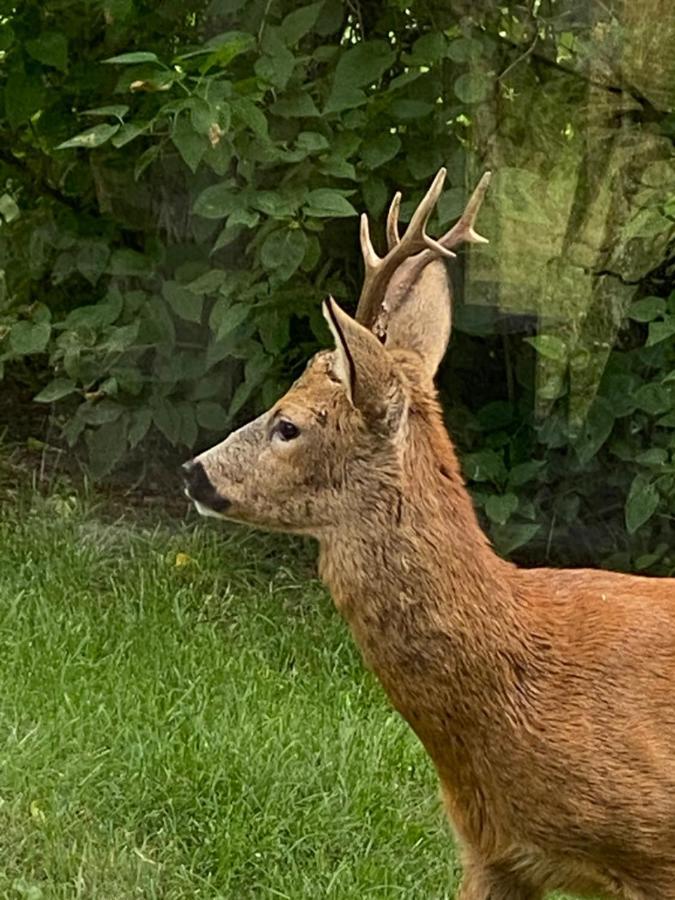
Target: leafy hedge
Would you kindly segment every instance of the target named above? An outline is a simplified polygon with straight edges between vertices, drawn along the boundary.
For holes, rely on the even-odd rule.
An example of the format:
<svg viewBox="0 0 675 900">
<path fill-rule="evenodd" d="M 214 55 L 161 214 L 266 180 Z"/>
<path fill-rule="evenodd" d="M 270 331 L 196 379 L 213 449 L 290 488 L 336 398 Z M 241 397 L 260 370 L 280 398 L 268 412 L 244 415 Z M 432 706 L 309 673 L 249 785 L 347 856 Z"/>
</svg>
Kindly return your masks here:
<svg viewBox="0 0 675 900">
<path fill-rule="evenodd" d="M 593 56 L 586 17 L 576 22 L 571 3 L 533 18 L 517 5 L 414 4 L 220 0 L 191 4 L 47 0 L 21 4 L 0 22 L 0 172 L 5 187 L 0 199 L 0 370 L 11 385 L 28 384 L 39 402 L 54 403 L 69 445 L 87 446 L 92 473 L 102 477 L 158 432 L 171 444 L 191 449 L 218 436 L 238 420 L 273 401 L 327 336 L 319 301 L 328 291 L 348 305 L 356 296 L 360 280 L 356 210 L 365 209 L 378 221 L 394 188 L 404 190 L 403 220 L 439 164 L 449 166 L 449 180 L 433 227 L 443 228 L 454 218 L 491 151 L 484 141 L 490 112 L 500 102 L 526 121 L 530 98 L 517 90 L 524 72 L 545 88 L 560 81 L 560 68 Z M 458 329 L 481 334 L 481 347 L 466 357 L 474 338 L 459 335 L 444 371 L 450 417 L 466 455 L 467 473 L 500 548 L 506 553 L 529 544 L 539 556 L 551 545 L 584 548 L 574 522 L 589 513 L 602 536 L 581 555 L 661 571 L 674 567 L 672 514 L 675 503 L 675 303 L 663 272 L 670 250 L 662 250 L 662 268 L 644 278 L 625 322 L 623 346 L 611 354 L 582 432 L 567 416 L 565 378 L 559 379 L 545 418 L 538 407 L 543 391 L 534 364 L 565 355 L 564 335 L 506 335 L 498 318 L 477 327 L 468 306 L 458 309 Z M 658 200 L 662 233 L 673 223 L 669 196 Z M 483 364 L 486 343 L 494 350 L 490 377 Z M 665 134 L 672 134 L 668 109 L 661 116 Z M 478 373 L 487 378 L 484 391 L 473 390 Z"/>
</svg>

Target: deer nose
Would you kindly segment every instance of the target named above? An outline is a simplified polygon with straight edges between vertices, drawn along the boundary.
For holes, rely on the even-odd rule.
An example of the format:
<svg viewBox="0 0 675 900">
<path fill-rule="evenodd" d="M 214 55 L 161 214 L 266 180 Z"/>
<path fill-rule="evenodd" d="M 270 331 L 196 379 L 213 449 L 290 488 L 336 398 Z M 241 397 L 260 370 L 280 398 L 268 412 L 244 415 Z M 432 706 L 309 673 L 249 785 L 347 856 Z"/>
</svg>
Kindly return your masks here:
<svg viewBox="0 0 675 900">
<path fill-rule="evenodd" d="M 210 480 L 201 462 L 192 460 L 184 463 L 181 467 L 184 482 L 185 492 L 189 498 L 202 504 L 217 512 L 224 512 L 230 505 L 230 501 L 220 495 Z"/>
</svg>

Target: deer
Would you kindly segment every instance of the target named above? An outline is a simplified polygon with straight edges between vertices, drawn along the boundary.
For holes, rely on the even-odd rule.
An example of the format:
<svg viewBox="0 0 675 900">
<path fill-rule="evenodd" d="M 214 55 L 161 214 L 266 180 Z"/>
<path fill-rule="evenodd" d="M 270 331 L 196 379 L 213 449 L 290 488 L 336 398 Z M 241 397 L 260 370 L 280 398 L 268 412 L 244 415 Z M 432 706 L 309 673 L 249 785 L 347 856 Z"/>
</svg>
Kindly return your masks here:
<svg viewBox="0 0 675 900">
<path fill-rule="evenodd" d="M 460 244 L 485 242 L 473 227 L 491 176 L 484 174 L 457 223 L 438 240 L 426 232 L 447 173 L 441 169 L 401 234 L 399 227 L 400 192 L 393 197 L 386 224 L 387 252 L 381 257 L 373 248 L 367 215 L 362 215 L 360 235 L 365 275 L 354 318 L 329 297 L 322 306 L 335 346 L 315 354 L 300 377 L 271 409 L 183 465 L 184 491 L 200 513 L 262 528 L 312 536 L 319 544 L 319 572 L 364 657 L 394 706 L 419 738 L 437 772 L 443 803 L 461 853 L 463 876 L 457 895 L 460 900 L 539 900 L 558 890 L 584 896 L 633 900 L 675 900 L 675 580 L 589 569 L 521 568 L 497 555 L 481 528 L 442 415 L 433 379 L 450 340 L 453 298 L 447 261 Z"/>
</svg>

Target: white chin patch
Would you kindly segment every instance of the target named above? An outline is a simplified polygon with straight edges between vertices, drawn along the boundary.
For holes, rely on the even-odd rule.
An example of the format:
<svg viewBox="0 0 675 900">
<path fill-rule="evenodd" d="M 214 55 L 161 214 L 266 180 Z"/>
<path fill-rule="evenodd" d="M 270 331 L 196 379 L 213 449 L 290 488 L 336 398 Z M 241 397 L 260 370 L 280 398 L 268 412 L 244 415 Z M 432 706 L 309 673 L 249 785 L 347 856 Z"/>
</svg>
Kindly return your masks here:
<svg viewBox="0 0 675 900">
<path fill-rule="evenodd" d="M 194 500 L 193 502 L 197 511 L 201 516 L 214 518 L 219 519 L 223 519 L 226 517 L 221 514 L 210 508 L 198 501 Z"/>
</svg>

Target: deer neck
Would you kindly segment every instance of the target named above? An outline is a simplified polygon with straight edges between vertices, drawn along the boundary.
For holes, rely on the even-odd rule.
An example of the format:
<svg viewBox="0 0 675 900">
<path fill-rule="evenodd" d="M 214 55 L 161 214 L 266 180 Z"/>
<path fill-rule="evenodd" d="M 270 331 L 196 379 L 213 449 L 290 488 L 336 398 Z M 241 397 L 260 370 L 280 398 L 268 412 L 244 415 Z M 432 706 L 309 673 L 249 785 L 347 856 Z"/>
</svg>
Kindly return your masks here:
<svg viewBox="0 0 675 900">
<path fill-rule="evenodd" d="M 433 734 L 461 728 L 464 735 L 486 717 L 491 697 L 503 696 L 519 656 L 524 652 L 522 613 L 511 590 L 513 567 L 495 555 L 478 523 L 469 494 L 463 484 L 454 450 L 440 419 L 413 428 L 402 461 L 402 478 L 395 484 L 379 483 L 369 498 L 366 491 L 357 517 L 322 540 L 320 571 L 362 651 L 367 664 L 376 672 L 393 702 L 427 743 L 433 742 Z"/>
</svg>

